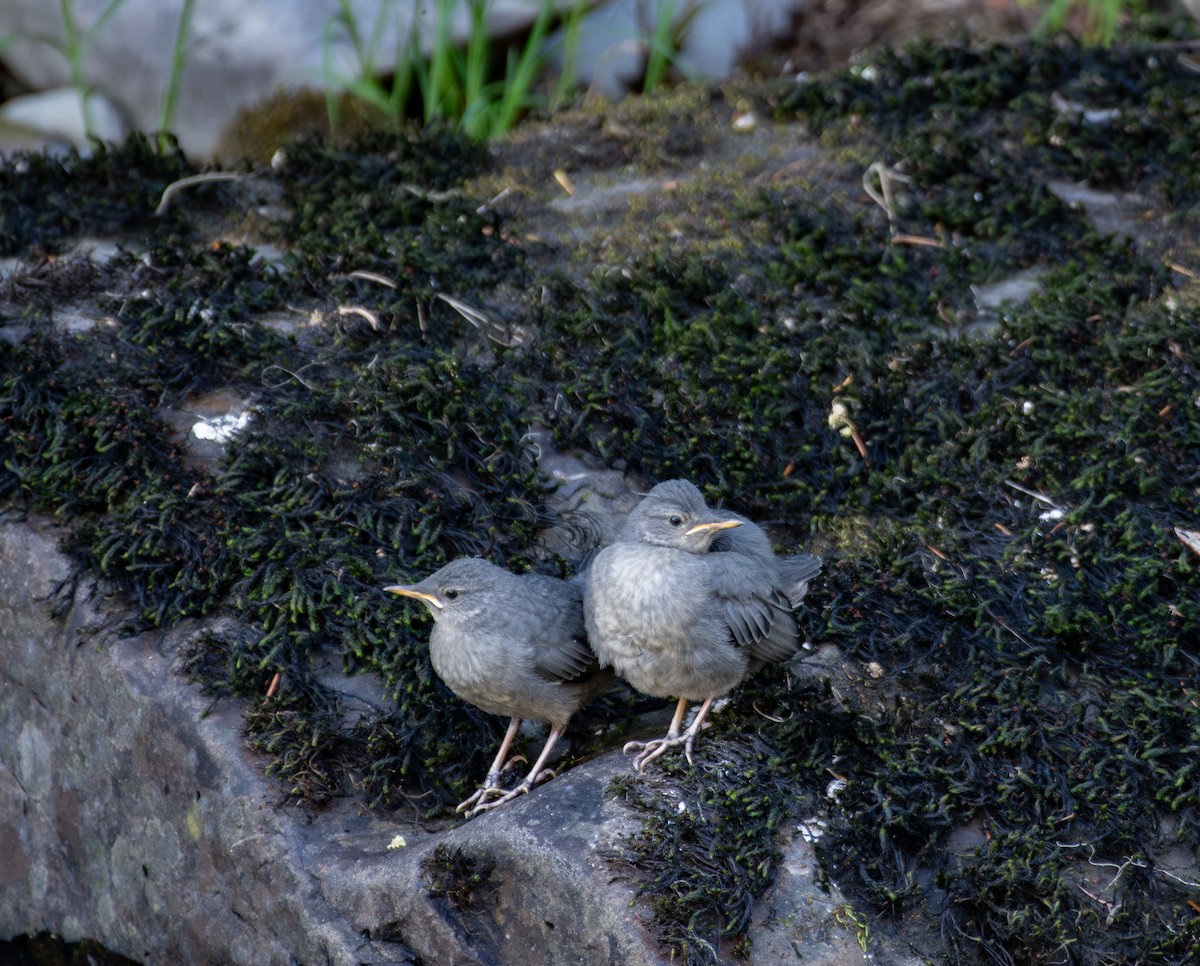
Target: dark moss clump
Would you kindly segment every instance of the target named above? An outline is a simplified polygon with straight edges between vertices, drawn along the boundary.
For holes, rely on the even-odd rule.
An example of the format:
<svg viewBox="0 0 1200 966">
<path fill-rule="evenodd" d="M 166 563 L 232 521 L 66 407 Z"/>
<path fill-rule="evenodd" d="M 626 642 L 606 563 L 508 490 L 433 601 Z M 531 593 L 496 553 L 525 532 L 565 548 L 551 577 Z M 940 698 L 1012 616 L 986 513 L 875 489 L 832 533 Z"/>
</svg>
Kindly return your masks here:
<svg viewBox="0 0 1200 966">
<path fill-rule="evenodd" d="M 461 706 L 429 672 L 424 613 L 382 599 L 381 584 L 418 578 L 454 555 L 473 554 L 527 566 L 534 535 L 547 521 L 541 484 L 522 448 L 529 401 L 508 349 L 479 333 L 441 302 L 418 319 L 415 306 L 426 301 L 450 237 L 458 263 L 513 267 L 508 244 L 482 227 L 473 205 L 454 195 L 414 203 L 402 180 L 436 191 L 449 184 L 438 148 L 457 165 L 479 151 L 443 137 L 426 143 L 405 135 L 366 145 L 338 166 L 317 151 L 311 176 L 300 172 L 306 149 L 296 148 L 289 170 L 293 185 L 307 184 L 305 218 L 351 197 L 382 215 L 372 222 L 391 254 L 342 221 L 308 225 L 330 248 L 298 246 L 294 267 L 274 267 L 240 245 L 209 245 L 172 225 L 153 226 L 146 257 L 118 256 L 106 266 L 106 323 L 77 336 L 54 332 L 54 305 L 46 304 L 24 321 L 31 334 L 0 359 L 0 497 L 27 510 L 50 511 L 72 526 L 64 543 L 82 569 L 98 572 L 138 603 L 138 618 L 126 629 L 170 625 L 185 617 L 230 610 L 258 633 L 213 637 L 192 659 L 214 692 L 264 696 L 278 677 L 273 698 L 249 714 L 252 740 L 296 794 L 318 801 L 344 789 L 349 764 L 366 772 L 369 797 L 378 804 L 402 801 L 402 792 L 439 788 L 427 807 L 457 799 L 482 768 L 499 723 Z M 395 310 L 379 326 L 342 324 L 339 316 L 299 337 L 275 334 L 251 320 L 307 298 L 317 263 L 324 277 L 347 264 L 395 277 Z M 197 460 L 170 420 L 192 409 L 196 395 L 216 389 L 240 391 L 253 408 L 250 424 L 228 447 L 219 467 Z M 314 679 L 311 656 L 328 645 L 342 656 L 347 670 L 378 673 L 397 706 L 350 724 Z M 410 250 L 422 250 L 423 270 L 408 273 Z M 386 212 L 393 201 L 402 208 L 395 221 Z M 341 279 L 345 293 L 360 283 Z M 76 227 L 63 216 L 60 232 Z"/>
<path fill-rule="evenodd" d="M 665 780 L 650 781 L 619 777 L 607 789 L 645 817 L 645 832 L 628 840 L 626 850 L 611 857 L 616 866 L 631 870 L 639 882 L 638 892 L 651 908 L 659 940 L 686 964 L 712 963 L 747 953 L 746 935 L 755 902 L 771 884 L 779 854 L 777 839 L 784 823 L 794 815 L 797 804 L 794 789 L 796 765 L 784 759 L 771 741 L 754 733 L 753 722 L 739 715 L 731 723 L 722 716 L 720 731 L 737 735 L 721 741 L 719 757 L 710 756 L 708 744 L 698 752 L 695 770 L 670 758 L 661 762 Z"/>
<path fill-rule="evenodd" d="M 97 143 L 86 158 L 73 151 L 65 156 L 21 154 L 0 165 L 0 194 L 6 201 L 0 216 L 0 256 L 22 255 L 29 252 L 49 254 L 59 252 L 80 234 L 106 235 L 138 229 L 150 222 L 164 189 L 171 183 L 195 172 L 178 149 L 159 150 L 137 133 L 120 149 L 111 149 Z"/>
<path fill-rule="evenodd" d="M 1073 265 L 1050 282 L 1051 289 L 1001 327 L 1001 340 L 959 350 L 951 363 L 973 389 L 951 414 L 930 404 L 908 409 L 912 420 L 886 463 L 881 449 L 875 509 L 901 527 L 869 541 L 830 572 L 818 595 L 832 594 L 817 636 L 895 669 L 908 700 L 875 717 L 870 742 L 837 740 L 827 750 L 852 779 L 822 853 L 835 880 L 900 913 L 942 888 L 960 953 L 1036 958 L 1062 945 L 1099 958 L 1144 957 L 1183 924 L 1162 895 L 1182 885 L 1143 866 L 1103 896 L 1113 915 L 1083 893 L 1093 863 L 1116 868 L 1189 840 L 1200 817 L 1194 759 L 1200 740 L 1194 708 L 1196 608 L 1196 564 L 1173 536 L 1182 489 L 1194 487 L 1200 426 L 1186 402 L 1198 388 L 1170 347 L 1182 320 L 1161 306 L 1123 313 L 1128 298 L 1115 263 L 1090 271 Z M 951 831 L 981 820 L 990 835 L 985 845 L 956 855 L 945 848 Z M 1036 330 L 1054 349 L 1005 352 Z M 909 378 L 909 399 L 923 398 L 915 371 Z"/>
<path fill-rule="evenodd" d="M 144 389 L 182 399 L 225 381 L 249 382 L 255 380 L 268 359 L 286 359 L 286 340 L 260 325 L 247 325 L 247 320 L 279 308 L 285 301 L 286 283 L 264 259 L 248 247 L 219 242 L 202 246 L 181 245 L 178 239 L 166 237 L 139 258 L 125 252 L 107 266 L 125 279 L 126 290 L 106 292 L 98 302 L 117 328 L 113 349 L 117 371 L 129 365 Z M 124 360 L 126 354 L 137 355 L 136 359 Z"/>
<path fill-rule="evenodd" d="M 286 688 L 287 699 L 246 712 L 246 732 L 251 747 L 270 758 L 267 774 L 275 776 L 286 786 L 288 795 L 300 801 L 320 805 L 335 796 L 348 793 L 351 789 L 345 774 L 361 754 L 351 736 L 346 736 L 338 701 L 322 689 L 310 687 Z"/>
<path fill-rule="evenodd" d="M 397 286 L 372 303 L 386 318 L 397 312 L 404 319 L 415 314 L 414 298 L 424 301 L 437 292 L 462 293 L 495 286 L 517 269 L 517 249 L 500 240 L 496 218 L 481 209 L 481 200 L 465 197 L 458 185 L 483 170 L 487 158 L 483 146 L 437 128 L 418 137 L 403 131 L 393 135 L 370 134 L 351 151 L 308 140 L 291 146 L 279 176 L 292 216 L 283 231 L 294 273 L 322 297 L 357 298 L 358 284 L 341 276 L 353 271 L 376 271 L 394 280 Z M 436 156 L 437 167 L 428 162 Z"/>
<path fill-rule="evenodd" d="M 441 844 L 436 845 L 421 867 L 428 878 L 426 887 L 430 896 L 446 900 L 456 910 L 460 911 L 472 909 L 485 901 L 488 893 L 494 891 L 501 883 L 494 877 L 495 863 L 482 857 L 468 855 L 461 849 Z"/>
<path fill-rule="evenodd" d="M 991 45 L 970 49 L 919 44 L 902 53 L 886 53 L 838 77 L 779 89 L 781 112 L 799 114 L 820 131 L 837 131 L 858 143 L 860 136 L 846 127 L 866 117 L 886 144 L 889 156 L 907 159 L 913 172 L 927 184 L 943 173 L 965 187 L 973 179 L 977 192 L 960 194 L 973 199 L 988 232 L 987 214 L 1020 216 L 1019 197 L 1044 192 L 1035 186 L 1038 173 L 1083 180 L 1096 188 L 1138 190 L 1152 185 L 1170 205 L 1186 209 L 1200 200 L 1200 181 L 1191 162 L 1198 150 L 1194 79 L 1171 45 L 1143 44 L 1117 50 L 1061 44 L 1050 46 Z"/>
</svg>

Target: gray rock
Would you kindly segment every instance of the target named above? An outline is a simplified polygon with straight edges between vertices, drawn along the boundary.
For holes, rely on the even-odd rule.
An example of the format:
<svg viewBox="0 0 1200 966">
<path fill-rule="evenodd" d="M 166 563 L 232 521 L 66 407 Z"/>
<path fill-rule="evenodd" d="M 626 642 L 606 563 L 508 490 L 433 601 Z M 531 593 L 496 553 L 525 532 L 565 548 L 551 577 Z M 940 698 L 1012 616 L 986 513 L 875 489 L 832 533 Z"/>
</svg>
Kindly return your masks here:
<svg viewBox="0 0 1200 966">
<path fill-rule="evenodd" d="M 217 151 L 222 135 L 240 110 L 261 100 L 279 88 L 338 86 L 351 80 L 361 70 L 345 29 L 329 29 L 339 10 L 338 0 L 212 0 L 194 6 L 173 128 L 185 153 L 202 160 Z M 149 133 L 159 130 L 163 96 L 171 79 L 181 3 L 163 4 L 153 0 L 127 0 L 115 5 L 106 0 L 76 0 L 68 5 L 81 38 L 80 61 L 82 75 L 90 87 L 118 105 L 134 128 Z M 41 2 L 7 2 L 0 7 L 0 37 L 4 37 L 3 63 L 28 89 L 42 90 L 72 83 L 67 64 L 60 5 Z M 387 71 L 395 65 L 386 60 L 410 33 L 417 4 L 410 0 L 381 5 L 373 0 L 351 0 L 348 6 L 358 26 L 376 52 L 378 70 Z M 489 28 L 499 34 L 526 28 L 536 17 L 538 5 L 527 0 L 500 0 L 489 7 Z M 465 38 L 470 23 L 466 5 L 459 5 L 450 30 L 455 38 Z M 102 11 L 115 8 L 104 22 L 93 30 Z"/>
<path fill-rule="evenodd" d="M 0 814 L 10 817 L 0 828 L 0 938 L 46 930 L 70 940 L 88 937 L 145 962 L 316 963 L 559 963 L 652 964 L 668 960 L 651 933 L 649 905 L 635 900 L 637 883 L 617 875 L 608 859 L 642 820 L 604 792 L 613 775 L 628 773 L 629 763 L 618 751 L 577 765 L 517 801 L 465 823 L 439 825 L 361 814 L 357 799 L 341 800 L 317 812 L 283 806 L 281 790 L 243 743 L 241 703 L 206 699 L 179 672 L 176 655 L 201 626 L 194 622 L 166 635 L 112 636 L 114 608 L 84 589 L 63 621 L 50 619 L 46 599 L 70 571 L 48 522 L 0 524 Z M 771 963 L 795 947 L 857 953 L 852 922 L 838 912 L 846 901 L 816 883 L 812 849 L 796 835 L 777 884 L 753 926 L 754 962 Z M 477 884 L 457 884 L 447 862 L 478 872 Z"/>
<path fill-rule="evenodd" d="M 106 641 L 97 654 L 99 607 L 77 604 L 63 622 L 48 621 L 43 601 L 68 571 L 48 527 L 7 524 L 0 528 L 0 658 L 4 668 L 0 720 L 0 813 L 19 818 L 0 827 L 0 936 L 49 930 L 69 940 L 87 936 L 141 960 L 260 962 L 389 961 L 399 958 L 368 943 L 322 897 L 313 876 L 292 860 L 306 829 L 292 815 L 271 805 L 272 791 L 241 744 L 239 711 L 229 702 L 205 716 L 207 701 L 179 675 L 152 636 Z"/>
<path fill-rule="evenodd" d="M 810 0 L 758 0 L 753 4 L 737 0 L 706 0 L 700 4 L 684 2 L 649 4 L 633 0 L 610 0 L 597 4 L 583 17 L 578 41 L 579 81 L 594 92 L 613 99 L 624 96 L 641 81 L 660 17 L 665 13 L 672 15 L 679 47 L 671 65 L 682 77 L 724 79 L 733 71 L 742 57 L 763 49 L 789 34 L 794 19 L 816 5 Z"/>
<path fill-rule="evenodd" d="M 0 106 L 0 121 L 21 128 L 41 139 L 58 139 L 82 151 L 89 147 L 89 133 L 105 141 L 122 142 L 128 133 L 128 125 L 118 108 L 104 97 L 95 95 L 84 100 L 74 88 L 64 87 L 14 97 Z"/>
<path fill-rule="evenodd" d="M 633 824 L 602 792 L 613 771 L 626 767 L 619 755 L 574 767 L 523 800 L 458 827 L 429 832 L 416 824 L 360 815 L 358 802 L 348 799 L 315 813 L 280 806 L 280 790 L 242 743 L 241 710 L 234 701 L 210 702 L 177 672 L 178 637 L 196 633 L 196 625 L 174 631 L 160 644 L 157 634 L 121 639 L 104 634 L 106 611 L 96 600 L 77 602 L 63 622 L 50 621 L 44 600 L 69 571 L 48 525 L 0 524 L 0 814 L 10 817 L 0 829 L 0 937 L 47 930 L 71 940 L 89 936 L 126 955 L 149 962 L 319 963 L 457 962 L 512 962 L 531 955 L 539 962 L 655 963 L 658 955 L 629 913 L 630 887 L 614 883 L 598 854 Z M 495 867 L 493 886 L 462 910 L 429 894 L 426 864 L 439 842 Z M 398 834 L 407 844 L 389 849 Z"/>
</svg>

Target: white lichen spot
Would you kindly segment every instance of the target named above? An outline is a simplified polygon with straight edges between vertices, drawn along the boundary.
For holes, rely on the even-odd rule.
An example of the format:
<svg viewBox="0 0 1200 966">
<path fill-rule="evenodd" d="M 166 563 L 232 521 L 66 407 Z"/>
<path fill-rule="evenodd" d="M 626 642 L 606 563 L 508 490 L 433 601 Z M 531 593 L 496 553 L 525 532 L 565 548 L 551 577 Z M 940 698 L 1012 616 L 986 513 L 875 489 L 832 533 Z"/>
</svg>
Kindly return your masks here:
<svg viewBox="0 0 1200 966">
<path fill-rule="evenodd" d="M 797 831 L 803 840 L 810 844 L 816 843 L 824 834 L 827 828 L 827 823 L 818 818 L 814 817 L 800 823 L 796 828 Z"/>
<path fill-rule="evenodd" d="M 251 412 L 246 410 L 239 412 L 232 412 L 212 419 L 202 417 L 192 426 L 192 433 L 197 439 L 225 443 L 247 426 L 251 418 Z"/>
</svg>

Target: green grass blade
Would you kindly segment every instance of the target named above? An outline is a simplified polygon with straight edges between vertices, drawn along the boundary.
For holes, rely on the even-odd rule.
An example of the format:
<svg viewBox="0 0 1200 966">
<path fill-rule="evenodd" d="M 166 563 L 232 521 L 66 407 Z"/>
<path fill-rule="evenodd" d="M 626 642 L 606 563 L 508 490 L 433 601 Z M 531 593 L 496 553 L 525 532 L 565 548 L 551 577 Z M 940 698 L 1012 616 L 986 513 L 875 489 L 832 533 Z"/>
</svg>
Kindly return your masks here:
<svg viewBox="0 0 1200 966">
<path fill-rule="evenodd" d="M 469 111 L 484 98 L 487 77 L 489 50 L 487 24 L 488 0 L 471 0 L 470 8 L 471 16 L 471 25 L 463 70 L 463 90 L 465 109 Z"/>
<path fill-rule="evenodd" d="M 529 93 L 544 64 L 544 42 L 554 10 L 553 0 L 543 0 L 538 17 L 515 64 L 510 58 L 503 96 L 498 106 L 490 134 L 494 136 L 501 135 L 511 129 L 521 111 L 533 103 Z"/>
<path fill-rule="evenodd" d="M 70 0 L 60 0 L 60 11 L 64 33 L 64 38 L 62 52 L 67 59 L 72 85 L 80 99 L 85 131 L 89 138 L 93 136 L 94 130 L 88 103 L 90 92 L 90 88 L 84 76 L 82 61 L 85 39 L 79 37 L 72 13 Z"/>
<path fill-rule="evenodd" d="M 450 32 L 451 13 L 454 5 L 453 0 L 437 0 L 433 45 L 429 60 L 428 80 L 423 90 L 424 98 L 424 119 L 426 123 L 447 116 L 447 103 L 452 85 L 453 54 Z"/>
<path fill-rule="evenodd" d="M 165 139 L 172 126 L 183 72 L 186 63 L 187 45 L 194 4 L 194 0 L 184 0 L 173 48 L 171 72 L 163 95 L 158 126 L 160 139 Z M 164 143 L 160 140 L 160 147 L 165 147 Z"/>
<path fill-rule="evenodd" d="M 671 34 L 670 25 L 674 16 L 675 0 L 665 0 L 657 6 L 657 18 L 649 43 L 649 48 L 643 80 L 643 92 L 648 94 L 657 88 L 665 75 L 670 59 L 668 46 Z"/>
</svg>

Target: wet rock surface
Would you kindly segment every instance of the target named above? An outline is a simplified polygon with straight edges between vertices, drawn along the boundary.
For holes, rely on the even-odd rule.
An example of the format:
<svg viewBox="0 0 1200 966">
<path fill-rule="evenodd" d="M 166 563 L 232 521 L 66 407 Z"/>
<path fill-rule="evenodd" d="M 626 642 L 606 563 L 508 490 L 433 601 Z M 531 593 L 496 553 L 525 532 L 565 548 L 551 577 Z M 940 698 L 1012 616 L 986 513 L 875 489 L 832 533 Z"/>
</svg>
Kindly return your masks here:
<svg viewBox="0 0 1200 966">
<path fill-rule="evenodd" d="M 89 937 L 142 962 L 175 961 L 488 964 L 509 962 L 647 964 L 665 961 L 629 878 L 614 871 L 611 859 L 641 825 L 605 788 L 629 767 L 618 751 L 576 765 L 521 800 L 462 824 L 366 815 L 352 798 L 317 811 L 286 803 L 241 739 L 240 710 L 231 702 L 206 699 L 182 673 L 176 657 L 194 626 L 129 638 L 114 637 L 112 607 L 86 586 L 61 620 L 50 620 L 45 603 L 71 569 L 55 548 L 55 528 L 44 521 L 0 525 L 0 663 L 4 668 L 0 734 L 0 806 L 9 817 L 0 841 L 0 933 L 49 932 L 71 939 Z M 769 960 L 780 943 L 822 952 L 828 963 L 850 954 L 851 944 L 836 915 L 835 894 L 814 879 L 815 859 L 795 847 L 768 913 L 756 927 Z"/>
</svg>

